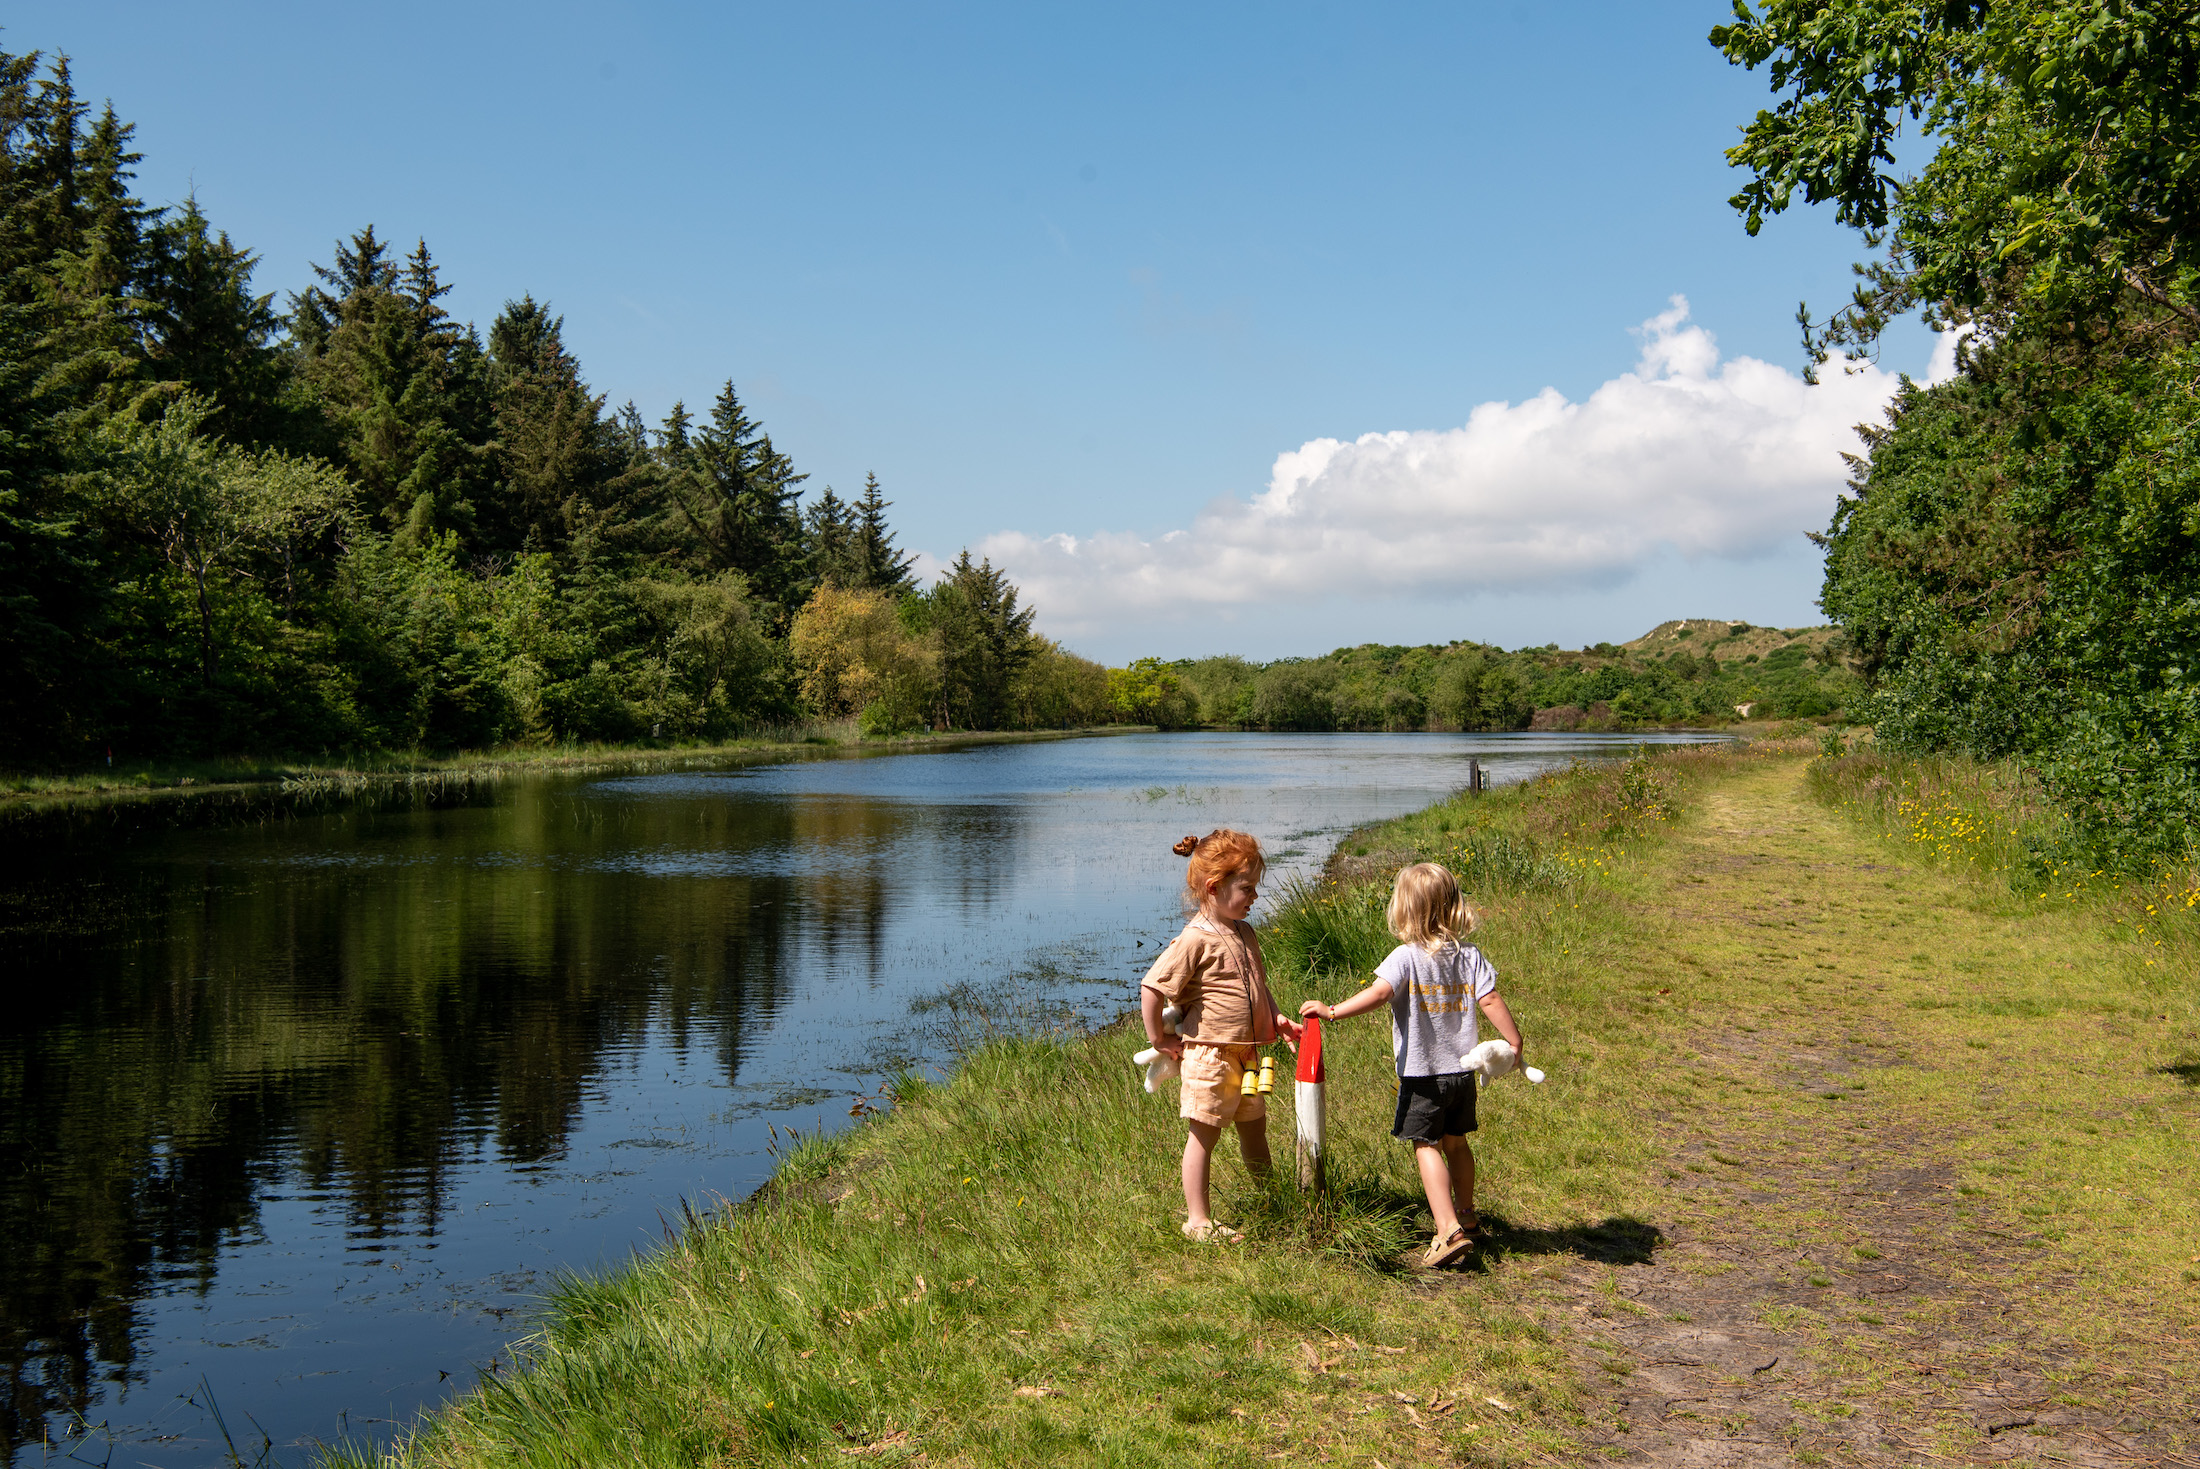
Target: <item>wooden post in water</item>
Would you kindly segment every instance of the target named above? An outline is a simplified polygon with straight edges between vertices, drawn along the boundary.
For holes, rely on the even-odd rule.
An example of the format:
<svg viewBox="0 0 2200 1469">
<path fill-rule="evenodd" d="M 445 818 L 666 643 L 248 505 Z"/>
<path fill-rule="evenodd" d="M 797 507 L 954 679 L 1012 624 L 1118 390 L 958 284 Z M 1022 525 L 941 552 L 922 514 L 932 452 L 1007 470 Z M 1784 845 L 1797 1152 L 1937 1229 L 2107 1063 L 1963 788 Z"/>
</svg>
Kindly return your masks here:
<svg viewBox="0 0 2200 1469">
<path fill-rule="evenodd" d="M 1304 1020 L 1304 1032 L 1299 1042 L 1295 1089 L 1297 1174 L 1302 1191 L 1321 1191 L 1326 1187 L 1325 1151 L 1326 1129 L 1325 1075 L 1323 1066 L 1321 1019 L 1311 1015 Z"/>
<path fill-rule="evenodd" d="M 1469 776 L 1468 789 L 1471 794 L 1479 795 L 1483 788 L 1481 771 L 1478 759 L 1470 758 L 1468 765 L 1468 772 Z"/>
</svg>

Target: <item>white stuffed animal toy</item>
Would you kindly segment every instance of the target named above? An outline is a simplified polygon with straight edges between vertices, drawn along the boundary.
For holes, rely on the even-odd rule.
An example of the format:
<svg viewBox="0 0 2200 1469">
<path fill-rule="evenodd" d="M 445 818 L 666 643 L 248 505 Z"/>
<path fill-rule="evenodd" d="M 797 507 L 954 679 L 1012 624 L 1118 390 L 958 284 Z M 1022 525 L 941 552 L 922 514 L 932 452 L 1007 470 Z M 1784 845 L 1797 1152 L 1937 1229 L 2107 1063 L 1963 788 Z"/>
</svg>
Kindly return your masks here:
<svg viewBox="0 0 2200 1469">
<path fill-rule="evenodd" d="M 1531 1084 L 1541 1084 L 1545 1079 L 1545 1072 L 1532 1066 L 1519 1068 L 1519 1053 L 1511 1044 L 1501 1039 L 1491 1039 L 1480 1043 L 1462 1057 L 1463 1068 L 1478 1075 L 1484 1085 L 1518 1068 Z"/>
<path fill-rule="evenodd" d="M 1131 1059 L 1134 1065 L 1145 1069 L 1144 1088 L 1149 1093 L 1157 1092 L 1159 1082 L 1178 1077 L 1180 1073 L 1180 1061 L 1152 1046 L 1136 1053 Z M 1162 1015 L 1164 1033 L 1173 1034 L 1182 1016 L 1182 1010 L 1173 1004 L 1163 1008 Z"/>
</svg>

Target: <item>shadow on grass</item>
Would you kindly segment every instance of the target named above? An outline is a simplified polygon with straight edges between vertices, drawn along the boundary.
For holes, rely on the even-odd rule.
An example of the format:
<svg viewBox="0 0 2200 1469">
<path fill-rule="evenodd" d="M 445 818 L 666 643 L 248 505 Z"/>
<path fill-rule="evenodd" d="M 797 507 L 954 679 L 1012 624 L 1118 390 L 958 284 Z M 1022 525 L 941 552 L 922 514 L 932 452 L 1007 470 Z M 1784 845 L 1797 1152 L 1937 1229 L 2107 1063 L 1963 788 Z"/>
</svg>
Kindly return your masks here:
<svg viewBox="0 0 2200 1469">
<path fill-rule="evenodd" d="M 2178 1077 L 2188 1086 L 2200 1087 L 2200 1060 L 2185 1060 L 2155 1068 L 2155 1074 Z"/>
<path fill-rule="evenodd" d="M 1485 1237 L 1466 1267 L 1482 1271 L 1505 1257 L 1518 1255 L 1537 1256 L 1569 1255 L 1593 1263 L 1634 1266 L 1650 1264 L 1655 1250 L 1665 1239 L 1656 1226 L 1633 1218 L 1613 1217 L 1592 1224 L 1550 1229 L 1515 1226 L 1493 1213 L 1482 1214 Z"/>
</svg>

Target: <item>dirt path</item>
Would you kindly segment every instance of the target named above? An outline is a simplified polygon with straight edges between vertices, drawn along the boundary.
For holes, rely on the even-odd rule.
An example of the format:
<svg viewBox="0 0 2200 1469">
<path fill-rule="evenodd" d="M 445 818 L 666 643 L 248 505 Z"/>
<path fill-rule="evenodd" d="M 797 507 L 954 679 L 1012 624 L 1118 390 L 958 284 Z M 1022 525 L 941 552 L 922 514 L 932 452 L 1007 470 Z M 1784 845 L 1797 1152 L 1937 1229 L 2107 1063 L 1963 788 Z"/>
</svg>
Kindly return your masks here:
<svg viewBox="0 0 2200 1469">
<path fill-rule="evenodd" d="M 1953 1462 L 2200 1465 L 2200 1289 L 2177 1250 L 2200 1256 L 2189 1170 L 2196 1095 L 2174 1058 L 2179 999 L 2126 948 L 2087 942 L 2078 920 L 2034 921 L 1982 885 L 1896 863 L 1882 843 L 1806 798 L 1800 764 L 1782 763 L 1718 786 L 1672 846 L 1645 908 L 1664 937 L 1639 976 L 1661 1005 L 1683 1006 L 1692 1104 L 1660 1123 L 1670 1153 L 1644 1189 L 1640 1238 L 1613 1237 L 1605 1260 L 1508 1251 L 1502 1231 L 1491 1243 L 1490 1269 L 1542 1281 L 1545 1315 L 1572 1325 L 1593 1384 L 1588 1436 L 1616 1462 L 1690 1466 Z M 2042 1063 L 2050 1037 L 2071 1054 Z"/>
</svg>

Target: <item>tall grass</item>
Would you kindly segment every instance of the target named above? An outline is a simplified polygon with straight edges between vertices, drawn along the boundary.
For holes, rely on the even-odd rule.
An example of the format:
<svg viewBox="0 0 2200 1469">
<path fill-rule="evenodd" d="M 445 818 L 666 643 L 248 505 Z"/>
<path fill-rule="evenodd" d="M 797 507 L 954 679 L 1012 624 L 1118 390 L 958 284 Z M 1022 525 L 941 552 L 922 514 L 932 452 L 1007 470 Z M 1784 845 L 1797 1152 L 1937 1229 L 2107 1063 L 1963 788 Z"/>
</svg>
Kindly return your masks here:
<svg viewBox="0 0 2200 1469">
<path fill-rule="evenodd" d="M 1217 1214 L 1246 1232 L 1238 1248 L 1185 1242 L 1176 1163 L 1185 1138 L 1172 1091 L 1147 1096 L 1128 1058 L 1144 1041 L 1128 1022 L 1094 1034 L 1018 1030 L 1045 1020 L 977 986 L 937 998 L 926 1017 L 960 1028 L 962 1056 L 943 1082 L 902 1077 L 853 1133 L 791 1140 L 776 1180 L 751 1203 L 705 1209 L 629 1269 L 561 1283 L 513 1371 L 493 1374 L 388 1454 L 391 1466 L 752 1463 L 870 1455 L 982 1464 L 1246 1465 L 1346 1451 L 1400 1464 L 1439 1453 L 1493 1464 L 1547 1461 L 1566 1452 L 1579 1383 L 1569 1353 L 1500 1291 L 1421 1289 L 1406 1263 L 1429 1227 L 1409 1151 L 1387 1136 L 1396 1094 L 1388 1028 L 1380 1015 L 1329 1030 L 1329 1190 L 1305 1195 L 1291 1181 L 1289 1087 L 1270 1097 L 1277 1177 L 1249 1178 L 1226 1140 L 1217 1167 Z M 1624 907 L 1597 902 L 1621 877 L 1579 854 L 1653 843 L 1702 780 L 1750 755 L 1663 755 L 1636 769 L 1579 766 L 1518 789 L 1456 799 L 1360 836 L 1385 861 L 1454 858 L 1489 918 L 1481 937 L 1551 1082 L 1491 1087 L 1477 1144 L 1494 1253 L 1643 1258 L 1656 1234 L 1621 1207 L 1654 1144 L 1629 1118 L 1679 1090 L 1651 1058 L 1650 997 L 1625 977 L 1638 942 Z M 1347 852 L 1323 881 L 1289 893 L 1263 928 L 1275 990 L 1285 1008 L 1353 990 L 1394 943 L 1383 927 L 1388 871 L 1354 872 Z M 1461 1405 L 1427 1427 L 1359 1408 L 1369 1393 Z M 377 1455 L 340 1449 L 330 1462 L 360 1467 Z"/>
<path fill-rule="evenodd" d="M 1841 754 L 1831 745 L 1809 770 L 1809 788 L 1818 799 L 1878 831 L 1905 855 L 2002 883 L 2028 904 L 2095 909 L 2162 952 L 2156 964 L 2200 958 L 2200 852 L 2175 860 L 2153 858 L 2142 868 L 2113 864 L 2097 855 L 2056 808 L 2038 780 L 2016 759 L 1986 762 L 1958 754 L 1906 754 L 1867 746 Z"/>
<path fill-rule="evenodd" d="M 1256 1339 L 1337 1333 L 1401 1343 L 1416 1339 L 1393 1303 L 1367 1290 L 1408 1242 L 1408 1199 L 1360 1160 L 1339 1159 L 1338 1189 L 1315 1198 L 1283 1184 L 1236 1183 L 1231 1214 L 1253 1243 L 1243 1249 L 1194 1248 L 1176 1232 L 1174 1160 L 1183 1136 L 1172 1106 L 1141 1092 L 1126 1058 L 1135 1041 L 1121 1032 L 1082 1039 L 1001 1038 L 979 1044 L 944 1085 L 901 1078 L 888 1111 L 853 1134 L 798 1142 L 771 1188 L 754 1202 L 697 1214 L 657 1253 L 621 1272 L 560 1282 L 516 1372 L 493 1374 L 398 1452 L 404 1464 L 663 1464 L 786 1459 L 898 1443 L 917 1432 L 935 1457 L 1141 1463 L 1210 1452 L 1218 1430 L 1240 1430 L 1229 1407 L 1295 1380 L 1290 1353 L 1256 1348 Z M 1473 1306 L 1465 1314 L 1506 1341 L 1534 1338 L 1529 1325 Z M 332 1463 L 372 1463 L 372 1455 L 346 1449 Z"/>
</svg>

